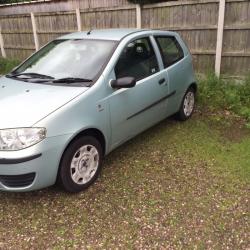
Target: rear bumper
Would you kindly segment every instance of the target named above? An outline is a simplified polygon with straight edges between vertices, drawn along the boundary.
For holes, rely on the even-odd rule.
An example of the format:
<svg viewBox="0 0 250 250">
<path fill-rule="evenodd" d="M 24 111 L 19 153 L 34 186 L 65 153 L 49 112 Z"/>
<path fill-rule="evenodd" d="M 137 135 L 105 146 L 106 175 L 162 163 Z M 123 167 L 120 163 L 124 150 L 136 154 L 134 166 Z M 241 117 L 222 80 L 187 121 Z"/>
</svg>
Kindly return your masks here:
<svg viewBox="0 0 250 250">
<path fill-rule="evenodd" d="M 53 185 L 56 181 L 57 176 L 58 168 L 62 154 L 71 136 L 72 135 L 63 135 L 59 136 L 47 138 L 41 142 L 29 148 L 23 150 L 10 152 L 6 152 L 0 151 L 0 190 L 9 191 L 30 191 L 39 189 Z"/>
</svg>

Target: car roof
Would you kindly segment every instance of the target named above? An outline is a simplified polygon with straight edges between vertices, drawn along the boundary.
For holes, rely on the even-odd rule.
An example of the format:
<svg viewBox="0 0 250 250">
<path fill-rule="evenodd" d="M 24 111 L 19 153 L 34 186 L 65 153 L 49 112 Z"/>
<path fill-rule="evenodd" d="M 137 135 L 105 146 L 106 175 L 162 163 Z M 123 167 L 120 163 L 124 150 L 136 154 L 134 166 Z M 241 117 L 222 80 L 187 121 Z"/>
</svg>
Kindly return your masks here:
<svg viewBox="0 0 250 250">
<path fill-rule="evenodd" d="M 80 32 L 77 32 L 69 34 L 59 37 L 59 39 L 91 39 L 106 40 L 110 40 L 119 41 L 125 37 L 132 34 L 146 33 L 147 31 L 150 35 L 151 32 L 157 32 L 156 30 L 144 29 L 128 28 L 130 29 L 121 28 L 123 29 L 102 29 L 96 30 L 98 29 L 84 31 Z M 164 31 L 168 34 L 172 34 L 172 36 L 174 32 Z M 162 30 L 158 30 L 159 32 L 163 32 Z"/>
</svg>

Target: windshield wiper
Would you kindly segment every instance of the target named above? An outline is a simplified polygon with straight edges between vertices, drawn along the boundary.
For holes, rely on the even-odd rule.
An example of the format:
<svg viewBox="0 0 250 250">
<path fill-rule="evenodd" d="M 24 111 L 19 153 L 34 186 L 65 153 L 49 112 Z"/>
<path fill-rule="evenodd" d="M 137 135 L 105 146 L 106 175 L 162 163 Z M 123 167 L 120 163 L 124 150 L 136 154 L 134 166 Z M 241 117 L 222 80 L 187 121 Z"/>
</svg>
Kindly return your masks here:
<svg viewBox="0 0 250 250">
<path fill-rule="evenodd" d="M 13 78 L 20 76 L 28 76 L 31 77 L 27 79 L 33 78 L 46 79 L 54 79 L 54 77 L 42 74 L 29 72 L 22 72 L 24 73 L 10 74 L 6 75 L 9 77 L 15 77 Z"/>
<path fill-rule="evenodd" d="M 55 83 L 71 83 L 86 82 L 92 82 L 92 80 L 90 79 L 82 78 L 66 77 L 67 78 L 62 78 L 53 80 L 52 82 Z"/>
</svg>

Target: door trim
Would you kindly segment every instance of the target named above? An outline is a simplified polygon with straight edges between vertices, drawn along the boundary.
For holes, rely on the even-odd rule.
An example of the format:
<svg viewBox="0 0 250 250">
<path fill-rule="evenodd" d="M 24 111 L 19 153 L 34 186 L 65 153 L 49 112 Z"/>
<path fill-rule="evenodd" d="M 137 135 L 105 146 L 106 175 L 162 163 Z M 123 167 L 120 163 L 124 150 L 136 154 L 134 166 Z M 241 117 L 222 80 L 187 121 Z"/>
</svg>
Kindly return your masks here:
<svg viewBox="0 0 250 250">
<path fill-rule="evenodd" d="M 126 119 L 127 120 L 128 120 L 138 115 L 151 108 L 163 101 L 169 98 L 175 94 L 177 92 L 175 91 L 174 91 L 169 94 L 160 99 L 153 103 L 147 106 L 141 110 L 133 114 Z"/>
</svg>

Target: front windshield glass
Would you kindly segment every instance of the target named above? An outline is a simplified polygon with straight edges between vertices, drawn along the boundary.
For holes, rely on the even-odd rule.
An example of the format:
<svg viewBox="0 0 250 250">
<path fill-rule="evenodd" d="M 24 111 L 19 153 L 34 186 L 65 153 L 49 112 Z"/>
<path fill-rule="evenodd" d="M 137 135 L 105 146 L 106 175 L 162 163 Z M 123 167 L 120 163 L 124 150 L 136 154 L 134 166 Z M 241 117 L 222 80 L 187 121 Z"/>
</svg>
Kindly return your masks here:
<svg viewBox="0 0 250 250">
<path fill-rule="evenodd" d="M 78 39 L 74 40 L 55 40 L 50 43 L 44 47 L 32 56 L 11 74 L 23 74 L 33 73 L 48 76 L 55 79 L 66 78 L 83 78 L 93 80 L 98 74 L 107 61 L 109 57 L 114 49 L 116 43 L 115 41 L 97 40 Z"/>
</svg>

